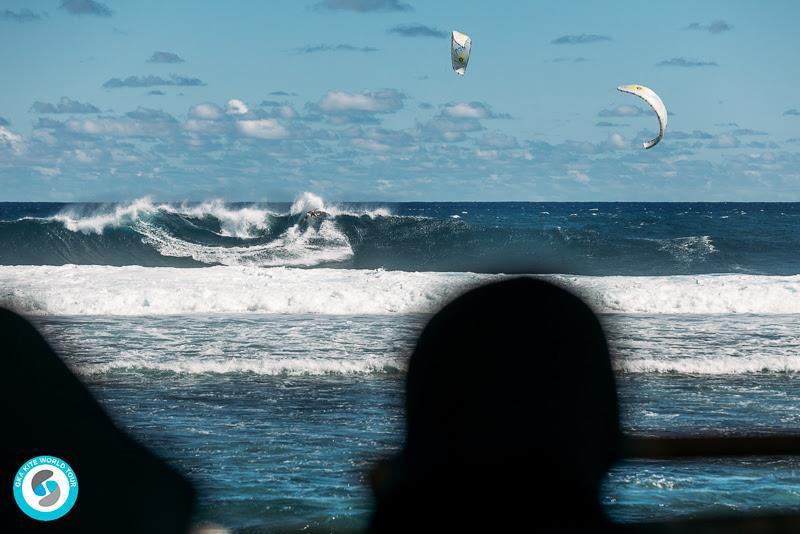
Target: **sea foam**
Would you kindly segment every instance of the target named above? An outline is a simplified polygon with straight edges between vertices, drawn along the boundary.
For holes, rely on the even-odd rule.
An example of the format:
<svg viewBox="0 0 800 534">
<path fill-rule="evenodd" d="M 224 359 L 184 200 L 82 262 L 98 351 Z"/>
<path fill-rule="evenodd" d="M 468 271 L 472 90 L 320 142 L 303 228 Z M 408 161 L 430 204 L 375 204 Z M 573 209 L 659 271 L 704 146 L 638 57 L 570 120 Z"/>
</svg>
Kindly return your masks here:
<svg viewBox="0 0 800 534">
<path fill-rule="evenodd" d="M 191 269 L 127 266 L 0 266 L 0 302 L 25 313 L 64 315 L 137 315 L 251 313 L 358 315 L 431 313 L 468 288 L 500 278 L 504 276 L 467 273 L 385 271 L 384 270 L 267 268 L 224 266 Z M 542 277 L 568 288 L 583 296 L 598 313 L 650 314 L 800 314 L 800 276 L 706 275 L 653 277 L 619 276 L 602 277 L 550 275 Z"/>
</svg>

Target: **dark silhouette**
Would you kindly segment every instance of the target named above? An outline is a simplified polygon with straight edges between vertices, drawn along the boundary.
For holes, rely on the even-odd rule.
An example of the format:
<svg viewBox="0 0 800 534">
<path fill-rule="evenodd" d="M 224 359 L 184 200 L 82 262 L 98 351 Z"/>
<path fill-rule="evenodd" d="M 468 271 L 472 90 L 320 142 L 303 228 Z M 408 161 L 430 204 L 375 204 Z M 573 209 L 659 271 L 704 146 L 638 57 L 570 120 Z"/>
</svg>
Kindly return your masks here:
<svg viewBox="0 0 800 534">
<path fill-rule="evenodd" d="M 1 481 L 7 485 L 7 492 L 0 499 L 0 532 L 149 533 L 187 533 L 194 500 L 193 488 L 184 478 L 116 427 L 87 389 L 70 371 L 30 323 L 12 312 L 0 309 L 0 378 L 2 382 L 3 429 Z M 78 499 L 70 512 L 55 521 L 42 522 L 29 518 L 16 505 L 10 488 L 20 465 L 37 455 L 53 455 L 69 463 L 77 476 L 79 487 Z"/>
<path fill-rule="evenodd" d="M 565 531 L 598 532 L 612 529 L 600 506 L 599 491 L 603 476 L 620 454 L 621 435 L 615 382 L 605 337 L 597 317 L 579 298 L 553 284 L 530 278 L 515 278 L 477 288 L 452 301 L 430 320 L 420 337 L 409 364 L 406 389 L 406 440 L 399 455 L 376 466 L 372 479 L 376 505 L 371 531 L 473 531 L 502 532 Z"/>
</svg>

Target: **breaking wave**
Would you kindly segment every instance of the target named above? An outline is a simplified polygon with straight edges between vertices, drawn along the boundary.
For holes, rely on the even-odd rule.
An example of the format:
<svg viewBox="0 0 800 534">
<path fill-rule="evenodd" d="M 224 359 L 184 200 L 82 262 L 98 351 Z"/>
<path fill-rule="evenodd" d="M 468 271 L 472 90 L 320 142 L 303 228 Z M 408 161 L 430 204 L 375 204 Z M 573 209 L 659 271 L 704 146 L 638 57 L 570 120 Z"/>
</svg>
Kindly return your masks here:
<svg viewBox="0 0 800 534">
<path fill-rule="evenodd" d="M 503 276 L 472 273 L 416 272 L 365 270 L 228 267 L 221 266 L 197 269 L 90 266 L 0 266 L 0 302 L 27 313 L 65 315 L 144 315 L 246 313 L 361 315 L 405 313 L 431 313 L 465 289 Z M 800 276 L 708 275 L 654 277 L 547 275 L 543 277 L 580 293 L 599 313 L 624 314 L 800 314 Z"/>
<path fill-rule="evenodd" d="M 221 201 L 176 204 L 158 203 L 146 197 L 126 204 L 10 205 L 0 207 L 0 265 L 135 265 L 152 267 L 279 266 L 462 272 L 540 272 L 591 275 L 663 275 L 719 273 L 794 274 L 800 272 L 800 258 L 791 252 L 800 244 L 793 221 L 783 212 L 710 219 L 698 210 L 687 215 L 691 207 L 620 205 L 613 204 L 599 208 L 573 204 L 395 204 L 390 208 L 376 204 L 332 204 L 307 191 L 290 204 L 225 203 Z M 306 217 L 311 210 L 322 212 L 320 217 Z"/>
</svg>

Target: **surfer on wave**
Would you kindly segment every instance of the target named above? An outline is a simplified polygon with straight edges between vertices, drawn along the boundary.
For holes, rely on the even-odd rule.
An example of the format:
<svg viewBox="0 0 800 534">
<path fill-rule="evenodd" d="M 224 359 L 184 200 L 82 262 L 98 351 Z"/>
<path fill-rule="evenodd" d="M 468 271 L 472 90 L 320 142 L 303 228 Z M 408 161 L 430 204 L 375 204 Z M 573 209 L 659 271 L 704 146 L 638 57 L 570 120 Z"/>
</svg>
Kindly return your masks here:
<svg viewBox="0 0 800 534">
<path fill-rule="evenodd" d="M 304 220 L 308 220 L 310 218 L 322 218 L 328 216 L 329 214 L 321 209 L 317 208 L 311 210 L 306 213 Z"/>
</svg>

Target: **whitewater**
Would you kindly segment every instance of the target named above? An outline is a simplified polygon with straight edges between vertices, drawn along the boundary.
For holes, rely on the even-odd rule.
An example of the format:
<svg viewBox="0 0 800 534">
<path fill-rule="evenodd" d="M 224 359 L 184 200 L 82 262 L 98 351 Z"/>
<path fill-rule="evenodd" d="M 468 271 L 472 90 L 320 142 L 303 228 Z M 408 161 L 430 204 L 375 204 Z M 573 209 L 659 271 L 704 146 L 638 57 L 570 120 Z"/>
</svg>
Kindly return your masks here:
<svg viewBox="0 0 800 534">
<path fill-rule="evenodd" d="M 234 528 L 283 531 L 308 527 L 361 530 L 369 516 L 370 500 L 364 475 L 371 462 L 398 449 L 402 432 L 404 373 L 416 340 L 432 313 L 467 289 L 511 276 L 532 276 L 551 281 L 581 296 L 600 315 L 613 357 L 625 431 L 637 434 L 690 433 L 778 433 L 800 429 L 800 203 L 332 203 L 306 192 L 290 203 L 204 201 L 173 203 L 146 198 L 116 204 L 0 203 L 0 304 L 28 315 L 126 430 L 189 474 L 200 489 L 199 516 Z M 619 522 L 676 517 L 675 509 L 692 516 L 716 510 L 760 510 L 766 502 L 796 507 L 798 460 L 732 461 L 671 465 L 649 462 L 618 466 L 607 479 L 603 497 L 607 512 Z M 323 218 L 304 217 L 313 208 L 327 213 Z M 531 374 L 531 387 L 549 377 Z"/>
<path fill-rule="evenodd" d="M 335 269 L 252 268 L 219 266 L 195 269 L 63 265 L 59 266 L 0 266 L 0 302 L 23 313 L 57 315 L 133 315 L 266 313 L 293 314 L 358 315 L 432 313 L 459 294 L 472 287 L 509 276 L 471 273 Z M 582 296 L 598 313 L 683 314 L 800 314 L 800 276 L 720 275 L 680 275 L 667 277 L 542 275 L 538 277 L 560 285 Z"/>
</svg>

